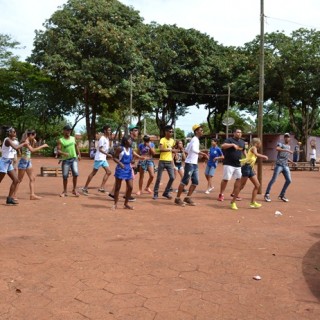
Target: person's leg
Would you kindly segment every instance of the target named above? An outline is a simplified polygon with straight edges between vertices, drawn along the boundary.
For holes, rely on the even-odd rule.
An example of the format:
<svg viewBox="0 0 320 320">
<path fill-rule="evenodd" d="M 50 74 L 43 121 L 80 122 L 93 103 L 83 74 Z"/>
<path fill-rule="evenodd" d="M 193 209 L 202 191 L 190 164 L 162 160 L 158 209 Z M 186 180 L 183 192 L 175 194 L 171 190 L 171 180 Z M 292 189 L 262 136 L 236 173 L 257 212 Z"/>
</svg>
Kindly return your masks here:
<svg viewBox="0 0 320 320">
<path fill-rule="evenodd" d="M 17 198 L 16 196 L 21 182 L 23 181 L 24 176 L 26 172 L 26 169 L 20 169 L 19 167 L 18 172 L 18 183 L 15 188 L 12 196 L 15 200 Z"/>
<path fill-rule="evenodd" d="M 223 167 L 223 176 L 220 185 L 220 191 L 218 199 L 220 201 L 224 201 L 224 193 L 227 186 L 228 182 L 231 178 L 233 173 L 233 169 L 235 169 L 231 166 L 225 165 Z"/>
<path fill-rule="evenodd" d="M 191 164 L 187 163 L 186 162 L 185 167 L 184 174 L 181 180 L 180 185 L 179 185 L 177 194 L 176 199 L 179 199 L 183 191 L 185 186 L 188 185 L 191 175 Z"/>
<path fill-rule="evenodd" d="M 149 165 L 147 169 L 149 174 L 149 180 L 148 178 L 147 184 L 145 190 L 146 191 L 149 193 L 151 193 L 152 192 L 150 188 L 151 185 L 153 181 L 155 173 L 154 175 L 154 167 L 153 163 Z"/>
<path fill-rule="evenodd" d="M 126 180 L 126 192 L 124 206 L 125 209 L 133 210 L 135 208 L 131 206 L 128 203 L 132 193 L 133 187 L 133 181 L 131 178 L 130 180 Z"/>
<path fill-rule="evenodd" d="M 87 189 L 92 179 L 96 174 L 98 171 L 98 169 L 93 168 L 92 172 L 90 173 L 88 177 L 85 185 L 83 189 Z"/>
<path fill-rule="evenodd" d="M 77 198 L 80 195 L 77 190 L 77 181 L 79 173 L 78 170 L 78 161 L 76 159 L 72 159 L 71 162 L 71 168 L 73 179 L 73 188 L 72 192 Z"/>
<path fill-rule="evenodd" d="M 117 209 L 117 206 L 119 198 L 119 193 L 121 188 L 122 180 L 122 179 L 115 178 L 114 189 L 114 206 L 111 208 L 116 209 Z"/>
<path fill-rule="evenodd" d="M 224 180 L 224 178 L 221 182 L 220 187 L 220 194 L 223 195 L 229 180 Z"/>
<path fill-rule="evenodd" d="M 0 183 L 1 183 L 6 174 L 7 173 L 1 172 L 0 173 Z"/>
<path fill-rule="evenodd" d="M 63 182 L 63 192 L 59 195 L 62 197 L 68 196 L 67 195 L 67 191 L 68 177 L 70 168 L 70 164 L 68 160 L 63 160 L 61 166 L 62 170 Z"/>
<path fill-rule="evenodd" d="M 158 168 L 157 177 L 156 182 L 154 186 L 154 198 L 155 196 L 157 197 L 158 195 L 160 183 L 162 176 L 162 175 L 164 168 L 164 163 L 163 161 L 159 161 Z"/>
<path fill-rule="evenodd" d="M 175 178 L 174 172 L 174 168 L 171 162 L 167 162 L 169 163 L 166 163 L 166 169 L 168 173 L 169 177 L 169 180 L 165 189 L 164 193 L 165 195 L 169 195 L 173 182 Z"/>
<path fill-rule="evenodd" d="M 282 197 L 284 197 L 287 189 L 290 184 L 292 180 L 291 179 L 291 175 L 290 170 L 288 166 L 284 166 L 286 167 L 283 167 L 282 173 L 285 179 L 285 182 L 283 187 L 281 191 L 279 196 Z"/>
<path fill-rule="evenodd" d="M 7 172 L 8 175 L 12 181 L 11 185 L 10 186 L 8 197 L 11 198 L 13 198 L 15 193 L 15 190 L 19 183 L 19 180 L 15 170 L 14 169 L 12 170 Z M 5 173 L 0 173 L 0 183 L 5 175 Z"/>
<path fill-rule="evenodd" d="M 107 189 L 106 188 L 105 186 L 112 172 L 111 171 L 109 167 L 109 166 L 105 167 L 104 166 L 105 173 L 102 180 L 99 190 L 104 192 L 103 190 Z"/>
<path fill-rule="evenodd" d="M 270 193 L 272 186 L 275 182 L 278 176 L 282 171 L 282 166 L 276 165 L 275 164 L 273 175 L 270 181 L 269 182 L 266 190 L 265 195 L 270 195 Z"/>
<path fill-rule="evenodd" d="M 28 167 L 30 168 L 26 169 L 26 172 L 29 178 L 30 197 L 30 200 L 38 200 L 42 198 L 38 196 L 35 193 L 35 177 L 33 172 L 33 168 L 32 167 Z"/>
<path fill-rule="evenodd" d="M 231 202 L 232 203 L 236 202 L 237 199 L 240 192 L 244 187 L 246 184 L 248 177 L 244 176 L 242 176 L 240 180 L 239 186 L 238 190 L 237 188 L 234 188 L 233 198 Z M 237 181 L 237 179 L 235 182 L 235 186 Z"/>
<path fill-rule="evenodd" d="M 136 192 L 137 195 L 141 195 L 143 186 L 144 174 L 144 169 L 141 165 L 139 168 L 139 188 L 138 192 Z"/>
<path fill-rule="evenodd" d="M 250 176 L 250 181 L 253 183 L 254 187 L 252 192 L 251 203 L 255 203 L 256 201 L 256 197 L 258 193 L 258 191 L 260 187 L 260 182 L 258 180 L 257 176 L 255 175 L 251 177 Z"/>
</svg>

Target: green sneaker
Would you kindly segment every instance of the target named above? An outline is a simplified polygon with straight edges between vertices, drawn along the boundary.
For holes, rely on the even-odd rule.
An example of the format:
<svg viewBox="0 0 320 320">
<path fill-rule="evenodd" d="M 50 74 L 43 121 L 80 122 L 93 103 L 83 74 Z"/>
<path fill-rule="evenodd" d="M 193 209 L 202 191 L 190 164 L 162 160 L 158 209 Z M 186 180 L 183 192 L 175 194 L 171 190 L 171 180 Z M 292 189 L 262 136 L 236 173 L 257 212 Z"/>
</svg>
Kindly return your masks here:
<svg viewBox="0 0 320 320">
<path fill-rule="evenodd" d="M 250 205 L 251 208 L 260 208 L 262 205 L 256 202 L 251 202 Z"/>
<path fill-rule="evenodd" d="M 232 202 L 230 206 L 231 209 L 234 210 L 238 210 L 238 208 L 235 202 Z"/>
</svg>

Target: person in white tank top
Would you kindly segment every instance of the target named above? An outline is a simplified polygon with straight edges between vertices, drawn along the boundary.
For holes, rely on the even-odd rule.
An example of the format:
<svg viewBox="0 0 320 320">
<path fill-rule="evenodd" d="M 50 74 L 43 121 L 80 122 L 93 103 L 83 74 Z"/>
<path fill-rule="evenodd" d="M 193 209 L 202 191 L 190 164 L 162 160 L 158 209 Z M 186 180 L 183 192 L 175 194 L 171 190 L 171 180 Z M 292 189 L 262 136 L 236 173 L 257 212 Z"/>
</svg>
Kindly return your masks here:
<svg viewBox="0 0 320 320">
<path fill-rule="evenodd" d="M 13 166 L 13 161 L 17 150 L 21 148 L 27 144 L 24 143 L 16 145 L 15 140 L 16 136 L 16 132 L 14 128 L 10 127 L 7 132 L 8 137 L 5 138 L 2 145 L 2 156 L 0 159 L 0 184 L 7 173 L 12 181 L 10 187 L 8 196 L 6 202 L 7 205 L 17 205 L 18 201 L 13 198 L 14 193 L 19 182 L 19 180 Z"/>
</svg>

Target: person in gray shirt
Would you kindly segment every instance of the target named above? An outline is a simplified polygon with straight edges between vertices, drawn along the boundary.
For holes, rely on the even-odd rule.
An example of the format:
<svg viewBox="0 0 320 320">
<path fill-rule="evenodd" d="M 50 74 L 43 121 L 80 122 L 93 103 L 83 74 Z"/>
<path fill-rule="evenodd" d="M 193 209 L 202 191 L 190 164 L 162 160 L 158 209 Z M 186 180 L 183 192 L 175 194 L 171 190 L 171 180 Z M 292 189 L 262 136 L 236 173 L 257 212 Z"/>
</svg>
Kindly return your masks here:
<svg viewBox="0 0 320 320">
<path fill-rule="evenodd" d="M 264 198 L 266 202 L 271 202 L 270 193 L 272 186 L 275 182 L 279 174 L 282 173 L 285 179 L 285 182 L 283 187 L 278 198 L 285 202 L 289 201 L 285 195 L 286 191 L 292 180 L 291 179 L 290 169 L 287 162 L 294 162 L 288 157 L 293 153 L 290 149 L 290 134 L 285 132 L 284 137 L 284 143 L 278 142 L 276 149 L 278 151 L 277 158 L 274 169 L 273 175 L 267 187 Z"/>
</svg>

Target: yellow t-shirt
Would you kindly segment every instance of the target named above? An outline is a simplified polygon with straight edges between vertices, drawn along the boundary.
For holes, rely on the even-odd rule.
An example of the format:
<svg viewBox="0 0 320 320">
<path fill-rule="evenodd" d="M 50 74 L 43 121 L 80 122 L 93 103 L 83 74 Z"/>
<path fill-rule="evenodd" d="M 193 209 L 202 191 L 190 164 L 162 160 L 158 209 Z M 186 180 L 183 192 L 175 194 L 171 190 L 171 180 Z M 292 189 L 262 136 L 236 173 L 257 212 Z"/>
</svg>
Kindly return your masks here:
<svg viewBox="0 0 320 320">
<path fill-rule="evenodd" d="M 170 139 L 163 137 L 160 141 L 160 145 L 162 145 L 164 149 L 170 148 L 172 149 L 174 147 L 175 143 L 174 139 L 170 138 Z M 165 152 L 160 152 L 160 160 L 165 161 L 172 161 L 173 159 L 172 155 L 172 151 L 169 151 Z"/>
<path fill-rule="evenodd" d="M 251 147 L 247 154 L 246 158 L 240 160 L 241 165 L 245 165 L 248 164 L 253 168 L 256 162 L 257 158 L 257 156 L 252 152 L 252 148 Z"/>
</svg>

